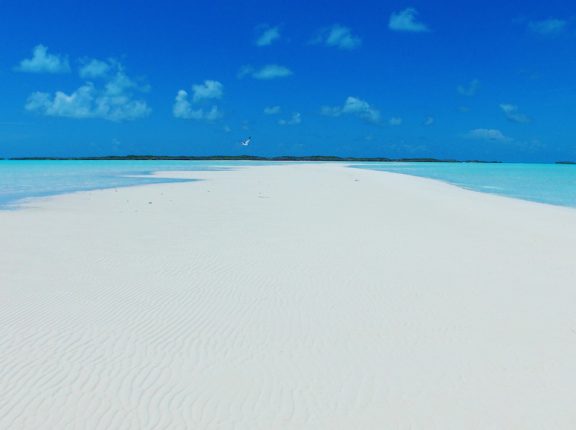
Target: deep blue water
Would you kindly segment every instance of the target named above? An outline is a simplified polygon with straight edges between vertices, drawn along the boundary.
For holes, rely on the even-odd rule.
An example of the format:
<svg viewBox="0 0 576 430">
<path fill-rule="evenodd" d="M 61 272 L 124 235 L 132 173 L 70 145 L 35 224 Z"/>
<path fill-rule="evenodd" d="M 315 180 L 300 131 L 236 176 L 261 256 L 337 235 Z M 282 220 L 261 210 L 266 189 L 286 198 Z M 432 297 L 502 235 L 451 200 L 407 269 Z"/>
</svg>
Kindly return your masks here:
<svg viewBox="0 0 576 430">
<path fill-rule="evenodd" d="M 359 163 L 354 167 L 405 174 L 435 179 L 472 190 L 543 203 L 571 207 L 576 207 L 576 165 L 538 164 L 507 164 L 443 163 Z"/>
<path fill-rule="evenodd" d="M 211 170 L 250 165 L 254 162 L 194 161 L 10 161 L 0 160 L 0 208 L 6 209 L 15 206 L 21 199 L 59 194 L 71 192 L 158 183 L 175 182 L 181 182 L 181 180 L 162 179 L 144 176 L 155 171 L 194 171 Z M 139 175 L 144 177 L 135 177 Z"/>
</svg>

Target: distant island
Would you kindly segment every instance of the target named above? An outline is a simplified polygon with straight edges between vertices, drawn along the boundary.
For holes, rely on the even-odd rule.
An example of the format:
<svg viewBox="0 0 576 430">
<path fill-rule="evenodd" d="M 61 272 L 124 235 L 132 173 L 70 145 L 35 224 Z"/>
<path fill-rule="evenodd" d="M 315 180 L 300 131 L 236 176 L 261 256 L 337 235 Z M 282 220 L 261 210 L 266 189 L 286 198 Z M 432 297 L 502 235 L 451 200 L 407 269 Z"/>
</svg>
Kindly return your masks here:
<svg viewBox="0 0 576 430">
<path fill-rule="evenodd" d="M 149 155 L 127 155 L 123 156 L 76 157 L 21 157 L 11 158 L 8 160 L 29 161 L 47 160 L 51 161 L 68 160 L 86 161 L 91 160 L 101 161 L 108 160 L 129 160 L 142 161 L 149 160 L 156 161 L 160 160 L 165 161 L 216 161 L 220 160 L 225 161 L 304 161 L 337 162 L 423 162 L 446 163 L 501 163 L 501 161 L 463 160 L 424 158 L 401 158 L 397 159 L 382 157 L 344 157 L 319 155 L 307 156 L 288 156 L 266 157 L 245 155 L 233 156 L 218 155 L 210 156 L 171 156 Z"/>
</svg>

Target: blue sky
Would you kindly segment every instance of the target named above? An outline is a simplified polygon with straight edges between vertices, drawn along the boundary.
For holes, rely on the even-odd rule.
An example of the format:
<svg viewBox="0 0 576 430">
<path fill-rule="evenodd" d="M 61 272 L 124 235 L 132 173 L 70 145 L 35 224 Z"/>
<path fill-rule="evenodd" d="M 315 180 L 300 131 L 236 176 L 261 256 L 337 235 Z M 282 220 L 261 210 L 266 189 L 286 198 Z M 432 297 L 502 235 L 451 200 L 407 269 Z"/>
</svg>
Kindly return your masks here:
<svg viewBox="0 0 576 430">
<path fill-rule="evenodd" d="M 145 1 L 133 2 L 89 1 L 1 1 L 0 8 L 0 157 L 25 156 L 73 156 L 119 154 L 217 154 L 292 155 L 325 154 L 348 156 L 428 157 L 517 161 L 550 161 L 576 158 L 576 4 L 570 0 L 528 1 L 267 1 Z M 254 139 L 248 148 L 238 144 L 247 135 Z"/>
</svg>

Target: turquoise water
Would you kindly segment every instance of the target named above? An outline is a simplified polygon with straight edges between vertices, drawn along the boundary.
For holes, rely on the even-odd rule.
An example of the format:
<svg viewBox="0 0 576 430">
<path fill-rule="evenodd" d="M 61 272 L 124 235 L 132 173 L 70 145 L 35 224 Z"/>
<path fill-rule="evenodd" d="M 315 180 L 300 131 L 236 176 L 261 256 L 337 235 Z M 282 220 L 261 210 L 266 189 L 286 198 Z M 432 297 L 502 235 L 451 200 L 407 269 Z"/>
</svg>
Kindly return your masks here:
<svg viewBox="0 0 576 430">
<path fill-rule="evenodd" d="M 526 200 L 549 204 L 572 207 L 576 207 L 576 165 L 538 164 L 486 164 L 464 163 L 361 163 L 354 166 L 366 169 L 385 171 L 436 179 L 471 190 L 501 195 Z"/>
<path fill-rule="evenodd" d="M 181 182 L 181 180 L 160 179 L 144 176 L 155 171 L 195 171 L 225 169 L 243 166 L 270 164 L 261 162 L 225 161 L 0 161 L 0 207 L 5 209 L 16 206 L 21 199 L 79 191 L 157 183 Z M 441 180 L 464 188 L 549 204 L 576 207 L 576 165 L 524 164 L 407 163 L 357 163 L 354 167 L 413 175 Z"/>
<path fill-rule="evenodd" d="M 21 199 L 59 194 L 71 192 L 158 183 L 179 182 L 183 180 L 162 179 L 150 177 L 134 177 L 138 175 L 146 175 L 155 171 L 191 171 L 214 170 L 255 164 L 251 162 L 197 161 L 6 161 L 0 160 L 0 208 L 5 209 L 14 207 Z"/>
</svg>

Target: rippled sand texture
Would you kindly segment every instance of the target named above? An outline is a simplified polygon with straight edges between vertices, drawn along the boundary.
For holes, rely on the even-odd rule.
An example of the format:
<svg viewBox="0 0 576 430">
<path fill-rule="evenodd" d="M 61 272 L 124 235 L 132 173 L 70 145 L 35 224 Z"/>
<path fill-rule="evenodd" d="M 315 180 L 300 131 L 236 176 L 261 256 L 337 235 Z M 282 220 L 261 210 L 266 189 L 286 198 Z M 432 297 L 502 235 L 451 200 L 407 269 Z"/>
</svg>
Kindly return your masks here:
<svg viewBox="0 0 576 430">
<path fill-rule="evenodd" d="M 331 165 L 256 166 L 235 171 L 179 174 L 204 181 L 91 192 L 33 201 L 23 210 L 0 213 L 0 429 L 461 429 L 575 429 L 576 421 L 576 211 L 469 192 L 429 180 Z"/>
</svg>

